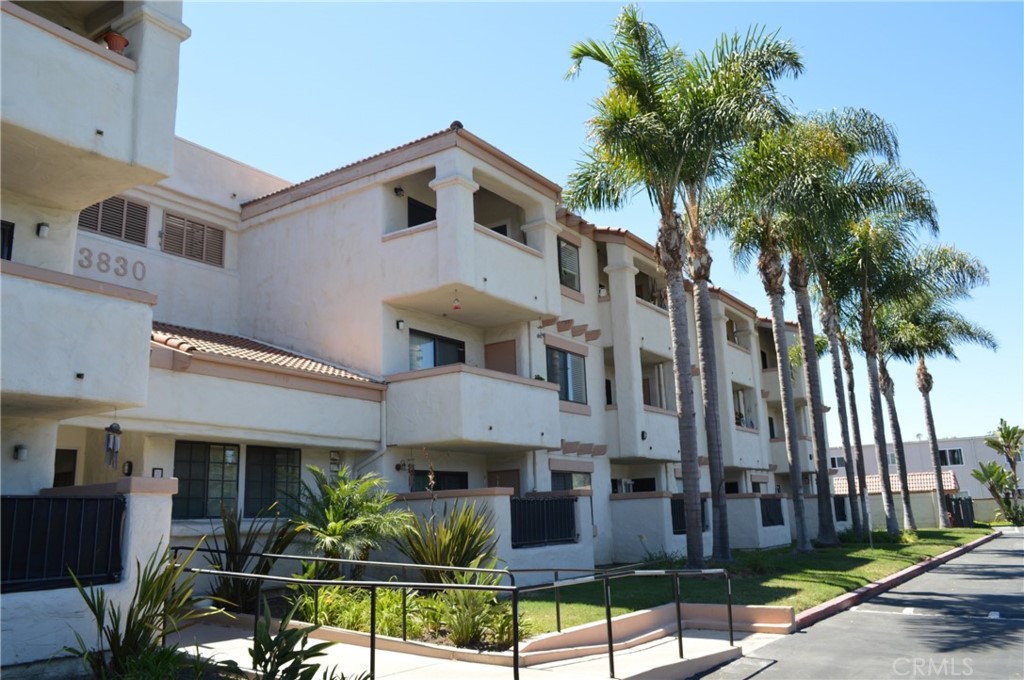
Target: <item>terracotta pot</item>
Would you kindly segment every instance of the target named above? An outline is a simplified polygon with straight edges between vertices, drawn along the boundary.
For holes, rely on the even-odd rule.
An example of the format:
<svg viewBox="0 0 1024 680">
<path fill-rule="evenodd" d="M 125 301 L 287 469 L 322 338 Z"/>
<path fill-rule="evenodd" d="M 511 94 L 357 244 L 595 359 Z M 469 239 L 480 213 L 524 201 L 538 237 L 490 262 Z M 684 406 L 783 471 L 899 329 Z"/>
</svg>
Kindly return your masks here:
<svg viewBox="0 0 1024 680">
<path fill-rule="evenodd" d="M 123 54 L 125 49 L 129 44 L 129 41 L 122 35 L 114 31 L 109 31 L 101 37 L 106 42 L 108 49 L 118 54 Z"/>
</svg>

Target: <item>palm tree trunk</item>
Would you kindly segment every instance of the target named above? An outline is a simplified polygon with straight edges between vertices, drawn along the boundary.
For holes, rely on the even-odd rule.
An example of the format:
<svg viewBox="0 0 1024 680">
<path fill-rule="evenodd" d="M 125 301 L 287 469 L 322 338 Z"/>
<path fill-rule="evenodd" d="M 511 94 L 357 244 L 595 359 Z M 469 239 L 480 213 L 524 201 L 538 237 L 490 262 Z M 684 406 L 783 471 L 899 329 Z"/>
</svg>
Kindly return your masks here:
<svg viewBox="0 0 1024 680">
<path fill-rule="evenodd" d="M 770 248 L 762 251 L 758 261 L 759 272 L 770 302 L 773 337 L 777 361 L 787 455 L 789 464 L 790 484 L 794 511 L 796 538 L 796 551 L 801 552 L 810 552 L 812 548 L 807 532 L 802 479 L 802 457 L 799 451 L 796 427 L 796 417 L 788 350 L 783 307 L 784 271 L 778 251 Z"/>
<path fill-rule="evenodd" d="M 917 386 L 922 396 L 925 414 L 925 419 L 935 480 L 935 486 L 938 520 L 938 527 L 947 529 L 951 526 L 945 505 L 945 493 L 938 445 L 930 399 L 930 392 L 933 386 L 933 379 L 927 368 L 924 355 L 919 353 L 917 372 Z"/>
<path fill-rule="evenodd" d="M 900 531 L 894 511 L 881 403 L 877 349 L 878 348 L 877 331 L 874 324 L 870 298 L 863 294 L 861 314 L 862 347 L 865 354 L 868 378 L 868 390 L 874 440 L 882 490 L 882 498 L 887 532 L 892 536 L 898 536 Z"/>
<path fill-rule="evenodd" d="M 888 371 L 884 356 L 879 356 L 879 366 L 881 390 L 886 402 L 896 455 L 897 469 L 903 512 L 903 523 L 906 530 L 916 531 L 916 524 L 912 510 L 906 460 L 894 397 L 894 384 Z"/>
<path fill-rule="evenodd" d="M 725 495 L 724 464 L 722 451 L 717 362 L 709 285 L 710 268 L 712 259 L 707 249 L 704 235 L 700 228 L 696 191 L 695 187 L 687 187 L 688 198 L 686 208 L 689 222 L 687 248 L 694 288 L 694 306 L 697 350 L 703 403 L 713 510 L 713 557 L 717 560 L 732 561 L 728 529 L 727 502 Z"/>
<path fill-rule="evenodd" d="M 698 569 L 704 567 L 703 532 L 701 516 L 700 473 L 698 455 L 696 421 L 685 292 L 683 276 L 683 256 L 681 227 L 679 217 L 671 212 L 665 211 L 662 216 L 657 247 L 658 261 L 666 275 L 668 307 L 672 345 L 674 354 L 673 371 L 675 385 L 684 503 L 688 568 Z"/>
<path fill-rule="evenodd" d="M 844 454 L 845 470 L 848 491 L 847 498 L 849 505 L 853 532 L 859 539 L 864 537 L 859 509 L 854 459 L 850 441 L 848 416 L 843 384 L 841 360 L 837 329 L 838 325 L 834 303 L 823 285 L 823 293 L 821 303 L 821 315 L 823 330 L 828 340 L 833 380 L 837 406 L 837 413 L 840 423 L 840 432 Z"/>
<path fill-rule="evenodd" d="M 864 523 L 865 533 L 872 531 L 872 525 L 869 506 L 869 497 L 866 480 L 866 471 L 864 459 L 863 445 L 861 437 L 855 390 L 855 382 L 852 359 L 848 344 L 844 336 L 839 336 L 840 345 L 843 355 L 843 365 L 846 376 L 846 381 L 850 420 L 850 428 L 853 439 L 853 447 L 856 458 L 856 467 L 862 518 Z"/>
<path fill-rule="evenodd" d="M 790 256 L 790 284 L 795 298 L 805 381 L 811 413 L 811 432 L 817 466 L 817 478 L 818 542 L 825 546 L 835 546 L 840 543 L 836 532 L 830 480 L 820 373 L 814 337 L 812 305 L 808 291 L 809 271 L 801 252 L 793 252 Z"/>
</svg>

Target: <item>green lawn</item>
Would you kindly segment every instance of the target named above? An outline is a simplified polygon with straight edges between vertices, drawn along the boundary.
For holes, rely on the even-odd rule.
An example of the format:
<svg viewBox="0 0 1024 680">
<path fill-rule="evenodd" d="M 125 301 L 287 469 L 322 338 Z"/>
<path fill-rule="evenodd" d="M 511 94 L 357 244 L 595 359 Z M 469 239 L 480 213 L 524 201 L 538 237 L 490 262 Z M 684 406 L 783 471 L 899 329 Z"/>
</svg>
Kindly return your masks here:
<svg viewBox="0 0 1024 680">
<path fill-rule="evenodd" d="M 810 554 L 798 555 L 789 548 L 754 551 L 734 551 L 734 563 L 726 566 L 732 576 L 733 604 L 791 606 L 799 612 L 903 569 L 911 565 L 988 534 L 991 530 L 985 527 L 968 529 L 922 529 L 895 542 L 883 532 L 876 532 L 874 549 L 865 544 L 845 544 L 837 548 L 819 548 Z M 612 616 L 661 605 L 672 601 L 671 582 L 666 577 L 632 577 L 611 581 Z M 562 629 L 602 619 L 605 615 L 602 588 L 599 583 L 587 583 L 561 589 Z M 525 596 L 520 609 L 529 622 L 531 635 L 556 630 L 554 591 L 543 591 Z M 682 598 L 683 602 L 726 603 L 725 579 L 717 578 L 712 580 L 686 579 L 682 580 Z M 709 567 L 723 566 L 710 563 Z"/>
</svg>

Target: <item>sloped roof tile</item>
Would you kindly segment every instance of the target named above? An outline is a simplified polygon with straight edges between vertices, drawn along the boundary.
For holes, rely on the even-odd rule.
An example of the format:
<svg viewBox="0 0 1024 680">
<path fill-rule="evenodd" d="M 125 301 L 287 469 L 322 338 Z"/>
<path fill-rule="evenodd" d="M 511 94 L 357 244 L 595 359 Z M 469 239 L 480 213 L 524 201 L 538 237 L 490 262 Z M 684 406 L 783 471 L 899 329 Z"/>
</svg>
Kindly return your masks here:
<svg viewBox="0 0 1024 680">
<path fill-rule="evenodd" d="M 206 354 L 238 359 L 326 376 L 368 383 L 380 382 L 346 369 L 321 360 L 309 357 L 248 338 L 205 330 L 189 328 L 161 322 L 154 322 L 151 337 L 152 341 L 183 352 Z"/>
</svg>

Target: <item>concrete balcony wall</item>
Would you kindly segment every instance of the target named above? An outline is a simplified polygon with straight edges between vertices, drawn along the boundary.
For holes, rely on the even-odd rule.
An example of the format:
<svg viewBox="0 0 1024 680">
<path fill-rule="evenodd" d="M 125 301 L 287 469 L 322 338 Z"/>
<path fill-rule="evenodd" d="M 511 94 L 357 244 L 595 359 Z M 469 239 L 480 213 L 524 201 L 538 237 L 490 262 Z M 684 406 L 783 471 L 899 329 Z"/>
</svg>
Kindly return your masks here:
<svg viewBox="0 0 1024 680">
<path fill-rule="evenodd" d="M 779 437 L 770 440 L 771 463 L 777 465 L 779 472 L 788 475 L 789 467 L 789 461 L 786 449 L 785 438 Z M 813 452 L 813 446 L 809 437 L 799 436 L 797 446 L 803 473 L 814 472 L 811 468 L 813 461 L 811 457 Z"/>
<path fill-rule="evenodd" d="M 635 298 L 635 313 L 633 319 L 636 325 L 638 337 L 641 338 L 640 348 L 663 356 L 670 361 L 673 356 L 668 312 L 644 300 Z"/>
<path fill-rule="evenodd" d="M 554 270 L 554 265 L 536 250 L 478 225 L 436 221 L 408 229 L 387 234 L 382 238 L 381 254 L 384 270 L 382 296 L 388 303 L 438 314 L 452 312 L 452 302 L 457 292 L 466 316 L 477 313 L 476 325 L 492 325 L 559 314 L 561 309 L 548 289 L 548 269 Z M 444 266 L 443 245 L 454 238 L 446 232 L 471 230 L 470 239 L 462 239 L 470 249 L 462 256 L 471 263 L 455 270 Z"/>
<path fill-rule="evenodd" d="M 727 467 L 735 467 L 765 469 L 772 461 L 769 456 L 766 446 L 768 439 L 763 431 L 732 425 L 725 425 L 725 436 L 723 444 L 727 446 L 723 456 Z"/>
<path fill-rule="evenodd" d="M 735 494 L 727 496 L 730 540 L 732 548 L 748 549 L 766 548 L 787 545 L 791 542 L 791 512 L 787 510 L 788 501 L 783 498 L 783 525 L 766 527 L 762 525 L 761 494 Z"/>
<path fill-rule="evenodd" d="M 181 22 L 181 2 L 142 2 L 112 24 L 131 41 L 124 57 L 12 3 L 2 4 L 2 151 L 4 170 L 3 187 L 44 206 L 78 210 L 129 187 L 154 182 L 172 173 L 179 48 L 190 32 Z"/>
<path fill-rule="evenodd" d="M 149 340 L 155 296 L 135 290 L 9 262 L 3 264 L 2 289 L 2 405 L 5 416 L 39 417 L 56 419 L 142 405 L 146 401 L 149 363 Z"/>
<path fill-rule="evenodd" d="M 644 429 L 648 437 L 640 442 L 640 454 L 645 457 L 674 462 L 680 460 L 679 443 L 679 432 L 677 415 L 673 412 L 644 405 L 643 419 Z"/>
<path fill-rule="evenodd" d="M 0 617 L 2 621 L 2 635 L 0 639 L 0 662 L 6 676 L 9 666 L 65 656 L 64 646 L 77 646 L 75 634 L 79 634 L 91 645 L 95 644 L 95 623 L 81 596 L 74 587 L 54 590 L 9 593 L 0 598 Z M 138 579 L 136 559 L 144 566 L 152 554 L 168 546 L 172 495 L 177 492 L 177 480 L 128 477 L 111 484 L 47 489 L 44 495 L 111 496 L 115 494 L 125 494 L 127 502 L 122 544 L 124 570 L 121 582 L 102 587 L 109 602 L 119 606 L 124 615 Z M 80 661 L 76 660 L 68 669 L 81 669 Z"/>
<path fill-rule="evenodd" d="M 477 452 L 537 448 L 559 448 L 561 438 L 557 385 L 547 382 L 459 364 L 389 376 L 387 402 L 388 444 L 394 446 L 453 448 L 464 447 Z"/>
<path fill-rule="evenodd" d="M 593 525 L 591 521 L 591 496 L 577 493 L 576 512 L 576 524 L 579 540 L 571 543 L 513 549 L 511 542 L 511 488 L 494 487 L 452 491 L 424 492 L 400 494 L 396 505 L 408 507 L 417 517 L 441 516 L 445 507 L 451 508 L 456 504 L 475 504 L 477 509 L 490 512 L 497 537 L 498 568 L 517 569 L 544 569 L 550 567 L 567 570 L 571 568 L 590 569 L 594 568 L 594 552 Z M 516 576 L 516 585 L 529 585 L 553 581 L 553 571 L 520 574 Z M 408 560 L 393 550 L 386 550 L 382 556 L 399 561 Z M 572 577 L 572 571 L 561 571 L 560 578 Z"/>
</svg>

